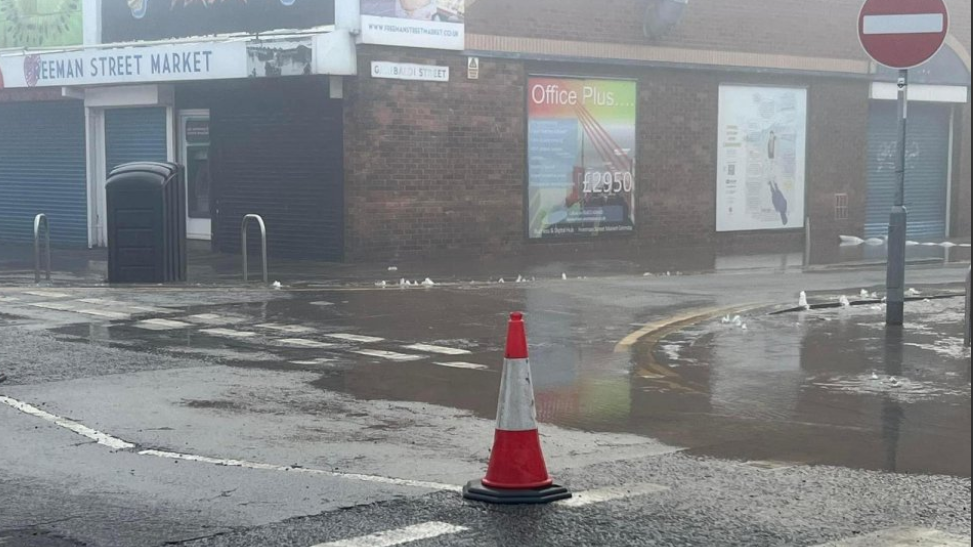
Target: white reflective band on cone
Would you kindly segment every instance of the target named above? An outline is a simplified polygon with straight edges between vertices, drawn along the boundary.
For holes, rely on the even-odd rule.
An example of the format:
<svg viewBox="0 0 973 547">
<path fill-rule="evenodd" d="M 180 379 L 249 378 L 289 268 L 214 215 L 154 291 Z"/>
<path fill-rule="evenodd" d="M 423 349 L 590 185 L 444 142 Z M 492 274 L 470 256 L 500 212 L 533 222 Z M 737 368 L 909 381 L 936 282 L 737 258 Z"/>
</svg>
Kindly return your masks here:
<svg viewBox="0 0 973 547">
<path fill-rule="evenodd" d="M 504 431 L 529 431 L 537 429 L 535 404 L 529 363 L 529 359 L 505 359 L 498 409 L 497 429 Z"/>
</svg>

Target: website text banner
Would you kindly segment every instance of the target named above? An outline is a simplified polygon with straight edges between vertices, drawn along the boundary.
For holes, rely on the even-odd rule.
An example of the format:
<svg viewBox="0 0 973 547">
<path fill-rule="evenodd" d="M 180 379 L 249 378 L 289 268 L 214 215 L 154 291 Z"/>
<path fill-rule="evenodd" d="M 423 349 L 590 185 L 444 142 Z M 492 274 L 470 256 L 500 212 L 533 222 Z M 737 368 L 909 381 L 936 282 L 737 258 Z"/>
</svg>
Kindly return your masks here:
<svg viewBox="0 0 973 547">
<path fill-rule="evenodd" d="M 462 50 L 465 46 L 465 0 L 361 0 L 361 38 L 363 43 L 393 46 L 453 50 Z"/>
<path fill-rule="evenodd" d="M 227 42 L 126 48 L 82 50 L 66 52 L 4 55 L 0 57 L 0 71 L 8 88 L 27 87 L 75 86 L 114 84 L 152 83 L 197 80 L 246 78 L 248 63 L 247 45 L 242 42 Z"/>
<path fill-rule="evenodd" d="M 722 86 L 720 90 L 717 199 L 717 232 L 795 229 L 804 227 L 805 201 L 807 112 L 807 93 L 805 89 L 790 88 Z"/>
<path fill-rule="evenodd" d="M 631 81 L 592 80 L 557 78 L 530 78 L 528 86 L 528 237 L 532 239 L 593 236 L 633 233 L 635 226 L 637 84 Z"/>
</svg>

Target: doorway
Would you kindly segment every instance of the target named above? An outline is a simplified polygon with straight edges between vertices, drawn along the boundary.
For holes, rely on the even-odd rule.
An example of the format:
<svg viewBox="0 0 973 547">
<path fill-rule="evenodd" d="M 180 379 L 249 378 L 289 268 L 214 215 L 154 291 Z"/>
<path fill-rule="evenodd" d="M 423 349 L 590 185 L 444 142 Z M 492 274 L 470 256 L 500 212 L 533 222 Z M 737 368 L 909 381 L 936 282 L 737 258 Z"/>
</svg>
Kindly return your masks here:
<svg viewBox="0 0 973 547">
<path fill-rule="evenodd" d="M 187 225 L 187 235 L 189 239 L 210 241 L 212 237 L 211 190 L 212 186 L 210 155 L 210 115 L 208 110 L 184 110 L 179 113 L 179 161 L 186 167 Z"/>
</svg>

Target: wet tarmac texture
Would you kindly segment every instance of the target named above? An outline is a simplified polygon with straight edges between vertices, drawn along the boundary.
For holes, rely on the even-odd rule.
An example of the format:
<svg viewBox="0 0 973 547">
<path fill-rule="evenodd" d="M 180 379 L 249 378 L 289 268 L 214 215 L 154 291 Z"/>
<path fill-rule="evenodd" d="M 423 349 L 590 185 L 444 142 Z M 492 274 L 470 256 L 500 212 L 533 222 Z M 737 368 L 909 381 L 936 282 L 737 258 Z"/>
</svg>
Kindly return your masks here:
<svg viewBox="0 0 973 547">
<path fill-rule="evenodd" d="M 564 289 L 540 286 L 518 289 L 493 286 L 470 286 L 448 289 L 306 291 L 270 300 L 173 308 L 161 319 L 69 325 L 52 330 L 59 339 L 240 366 L 318 373 L 314 386 L 363 399 L 414 401 L 461 409 L 490 420 L 495 415 L 506 313 L 515 308 L 527 313 L 539 421 L 572 429 L 644 435 L 698 454 L 769 463 L 776 466 L 822 464 L 901 472 L 970 476 L 970 351 L 962 347 L 962 298 L 911 303 L 908 332 L 885 331 L 880 305 L 771 316 L 759 309 L 742 318 L 715 318 L 661 338 L 649 335 L 628 352 L 616 352 L 612 344 L 634 326 L 619 324 L 616 308 L 593 305 L 584 295 L 566 295 Z M 686 302 L 683 307 L 701 307 L 713 302 L 704 298 Z"/>
</svg>

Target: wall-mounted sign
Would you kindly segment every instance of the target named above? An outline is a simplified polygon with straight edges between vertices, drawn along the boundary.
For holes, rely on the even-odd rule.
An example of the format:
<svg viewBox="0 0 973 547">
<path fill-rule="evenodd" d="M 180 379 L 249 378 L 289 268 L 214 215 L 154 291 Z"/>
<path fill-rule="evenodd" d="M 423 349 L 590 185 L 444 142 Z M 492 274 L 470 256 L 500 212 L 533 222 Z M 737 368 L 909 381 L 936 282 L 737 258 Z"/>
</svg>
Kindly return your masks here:
<svg viewBox="0 0 973 547">
<path fill-rule="evenodd" d="M 0 49 L 19 47 L 46 47 L 80 45 L 82 41 L 82 0 L 0 0 Z"/>
<path fill-rule="evenodd" d="M 106 43 L 153 40 L 243 32 L 254 33 L 280 29 L 302 29 L 335 24 L 335 0 L 102 0 L 102 41 Z"/>
<path fill-rule="evenodd" d="M 379 62 L 372 62 L 371 71 L 373 78 L 419 81 L 442 82 L 449 82 L 450 75 L 449 67 L 445 66 L 413 64 L 403 63 Z"/>
<path fill-rule="evenodd" d="M 313 46 L 311 37 L 301 39 L 283 39 L 252 42 L 247 45 L 248 76 L 255 77 L 299 76 L 312 74 Z"/>
<path fill-rule="evenodd" d="M 458 50 L 465 49 L 465 0 L 361 0 L 361 37 L 363 43 L 407 47 Z"/>
<path fill-rule="evenodd" d="M 635 225 L 635 175 L 637 84 L 631 81 L 592 80 L 553 78 L 530 78 L 528 84 L 528 237 L 533 239 L 632 233 Z"/>
<path fill-rule="evenodd" d="M 478 57 L 468 57 L 467 75 L 468 79 L 473 80 L 478 80 L 480 77 L 480 61 Z"/>
<path fill-rule="evenodd" d="M 183 44 L 149 47 L 136 47 L 49 53 L 23 54 L 0 56 L 0 72 L 4 73 L 6 87 L 10 88 L 168 82 L 193 80 L 247 78 L 247 46 L 243 41 L 203 44 Z"/>
<path fill-rule="evenodd" d="M 717 232 L 793 229 L 803 227 L 805 214 L 805 191 L 807 100 L 807 90 L 792 88 L 721 86 L 719 105 L 719 132 L 717 208 Z"/>
</svg>

